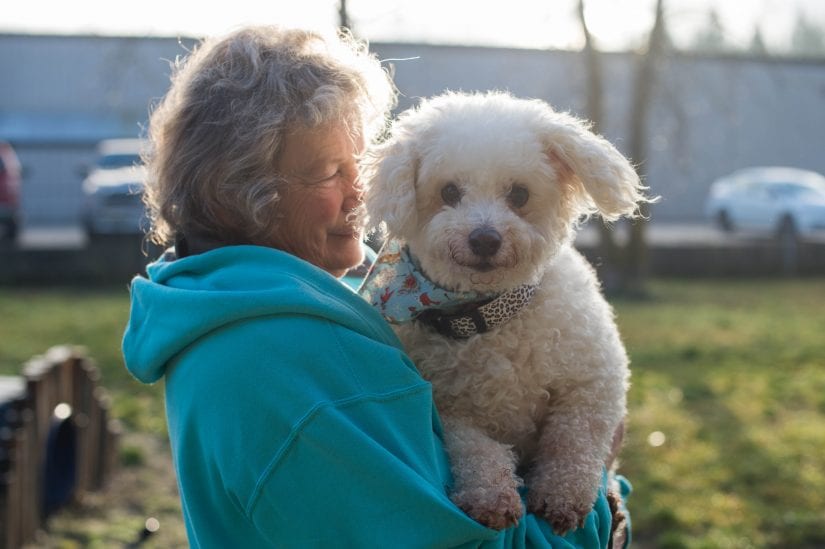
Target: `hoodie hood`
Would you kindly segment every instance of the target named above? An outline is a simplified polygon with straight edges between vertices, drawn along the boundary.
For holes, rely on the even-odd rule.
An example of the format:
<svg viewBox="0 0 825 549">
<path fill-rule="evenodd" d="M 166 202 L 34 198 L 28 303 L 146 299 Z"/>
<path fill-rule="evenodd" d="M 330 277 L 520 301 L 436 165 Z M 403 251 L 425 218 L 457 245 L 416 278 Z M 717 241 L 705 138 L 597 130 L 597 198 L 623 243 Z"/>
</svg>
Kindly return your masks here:
<svg viewBox="0 0 825 549">
<path fill-rule="evenodd" d="M 142 383 L 155 383 L 165 374 L 167 364 L 179 352 L 203 336 L 228 324 L 257 317 L 287 314 L 319 317 L 344 326 L 368 337 L 401 349 L 401 344 L 381 316 L 342 282 L 320 269 L 292 255 L 270 248 L 254 246 L 229 246 L 173 261 L 159 260 L 147 266 L 148 278 L 136 277 L 131 284 L 131 310 L 123 341 L 123 352 L 127 369 Z"/>
</svg>

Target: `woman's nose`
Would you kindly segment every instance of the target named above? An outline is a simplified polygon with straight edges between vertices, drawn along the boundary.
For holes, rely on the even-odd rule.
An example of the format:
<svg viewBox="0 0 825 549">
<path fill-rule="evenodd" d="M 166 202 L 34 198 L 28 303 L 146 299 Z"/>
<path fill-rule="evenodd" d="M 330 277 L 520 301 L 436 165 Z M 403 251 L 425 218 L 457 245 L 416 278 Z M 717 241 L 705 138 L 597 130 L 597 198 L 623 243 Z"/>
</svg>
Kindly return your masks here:
<svg viewBox="0 0 825 549">
<path fill-rule="evenodd" d="M 363 201 L 364 190 L 357 171 L 353 171 L 351 176 L 344 178 L 343 185 L 343 196 L 344 194 L 343 209 L 346 211 L 350 211 L 355 209 L 360 206 Z"/>
<path fill-rule="evenodd" d="M 362 197 L 359 193 L 358 195 L 345 197 L 342 207 L 344 211 L 348 211 L 347 212 L 355 210 L 362 204 Z"/>
</svg>

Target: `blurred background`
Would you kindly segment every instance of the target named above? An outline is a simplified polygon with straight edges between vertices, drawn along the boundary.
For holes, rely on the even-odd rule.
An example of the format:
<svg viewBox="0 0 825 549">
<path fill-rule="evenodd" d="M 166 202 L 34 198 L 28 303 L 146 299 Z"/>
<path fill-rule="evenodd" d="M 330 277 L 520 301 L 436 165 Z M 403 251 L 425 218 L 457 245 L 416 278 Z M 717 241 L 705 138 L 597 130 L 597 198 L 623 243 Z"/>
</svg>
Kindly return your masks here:
<svg viewBox="0 0 825 549">
<path fill-rule="evenodd" d="M 125 426 L 117 493 L 74 495 L 79 505 L 52 519 L 31 543 L 52 546 L 109 546 L 134 540 L 163 547 L 185 544 L 168 456 L 160 389 L 138 387 L 123 370 L 118 344 L 128 313 L 127 284 L 159 252 L 141 239 L 146 222 L 140 201 L 143 174 L 138 157 L 149 111 L 168 89 L 171 62 L 191 50 L 202 36 L 226 33 L 244 24 L 276 24 L 319 28 L 350 27 L 393 72 L 400 94 L 399 111 L 446 90 L 506 90 L 520 97 L 539 98 L 588 120 L 634 162 L 653 194 L 661 197 L 642 220 L 608 226 L 594 220 L 583 226 L 576 244 L 594 264 L 617 311 L 635 369 L 625 468 L 634 485 L 636 544 L 645 547 L 825 547 L 825 208 L 825 10 L 824 0 L 597 0 L 419 1 L 379 0 L 234 1 L 217 9 L 191 1 L 123 3 L 82 0 L 69 3 L 31 0 L 3 6 L 0 28 L 0 372 L 14 376 L 30 357 L 61 343 L 82 345 L 96 358 L 112 396 L 112 412 Z M 149 514 L 163 516 L 159 533 L 140 534 Z M 116 526 L 100 526 L 101 516 Z"/>
<path fill-rule="evenodd" d="M 132 168 L 140 143 L 119 150 L 120 159 L 107 158 L 105 139 L 142 137 L 150 108 L 166 91 L 172 59 L 185 55 L 203 35 L 225 33 L 245 23 L 274 23 L 324 28 L 342 24 L 367 41 L 394 74 L 401 95 L 399 110 L 415 105 L 416 100 L 448 90 L 507 90 L 518 96 L 540 98 L 561 109 L 592 120 L 596 128 L 631 158 L 660 202 L 651 207 L 652 232 L 637 224 L 628 231 L 630 263 L 649 261 L 640 249 L 663 240 L 723 245 L 735 230 L 774 237 L 784 222 L 807 239 L 825 233 L 825 190 L 812 198 L 818 207 L 782 203 L 764 191 L 764 204 L 709 204 L 712 182 L 745 167 L 780 166 L 825 173 L 825 70 L 825 4 L 820 0 L 757 0 L 723 3 L 700 0 L 561 0 L 550 2 L 515 0 L 505 3 L 360 0 L 257 3 L 245 0 L 233 2 L 232 10 L 206 10 L 186 2 L 116 6 L 88 1 L 67 5 L 36 1 L 11 5 L 0 21 L 0 141 L 7 143 L 7 190 L 0 189 L 0 232 L 19 249 L 84 248 L 97 235 L 140 233 L 140 170 L 100 170 L 95 168 Z M 735 273 L 770 270 L 770 259 L 759 263 L 678 261 L 654 252 L 653 267 L 656 272 Z M 593 227 L 582 236 L 582 246 L 607 245 L 606 258 L 616 256 L 612 232 Z M 824 266 L 794 248 L 779 270 L 819 270 Z M 48 271 L 18 260 L 18 271 L 0 273 L 7 280 L 31 279 Z"/>
</svg>

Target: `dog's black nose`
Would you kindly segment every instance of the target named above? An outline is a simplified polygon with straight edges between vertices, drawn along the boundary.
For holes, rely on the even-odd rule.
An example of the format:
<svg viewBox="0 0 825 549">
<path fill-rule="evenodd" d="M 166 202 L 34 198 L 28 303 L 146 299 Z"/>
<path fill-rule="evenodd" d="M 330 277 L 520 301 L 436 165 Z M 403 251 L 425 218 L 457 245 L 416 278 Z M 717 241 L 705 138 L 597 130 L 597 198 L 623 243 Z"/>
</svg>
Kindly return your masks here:
<svg viewBox="0 0 825 549">
<path fill-rule="evenodd" d="M 473 253 L 481 257 L 492 257 L 499 249 L 502 242 L 502 238 L 499 232 L 489 227 L 482 227 L 472 231 L 469 236 L 469 244 Z"/>
</svg>

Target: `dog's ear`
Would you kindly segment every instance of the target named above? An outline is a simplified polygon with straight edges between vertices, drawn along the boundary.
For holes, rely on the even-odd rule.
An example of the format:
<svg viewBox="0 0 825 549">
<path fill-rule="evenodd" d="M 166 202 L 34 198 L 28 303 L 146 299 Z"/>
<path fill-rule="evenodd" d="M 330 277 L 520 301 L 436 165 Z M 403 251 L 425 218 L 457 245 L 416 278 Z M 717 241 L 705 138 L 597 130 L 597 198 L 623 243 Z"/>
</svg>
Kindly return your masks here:
<svg viewBox="0 0 825 549">
<path fill-rule="evenodd" d="M 607 140 L 591 132 L 587 124 L 567 114 L 554 112 L 548 108 L 548 112 L 544 113 L 542 131 L 546 153 L 551 163 L 565 182 L 585 193 L 588 197 L 579 197 L 592 204 L 584 213 L 593 213 L 594 207 L 606 220 L 614 220 L 624 215 L 637 214 L 639 203 L 651 201 L 644 194 L 646 188 L 642 185 L 637 173 L 629 161 Z"/>
<path fill-rule="evenodd" d="M 414 144 L 408 136 L 396 135 L 385 143 L 377 146 L 368 153 L 363 165 L 362 176 L 367 189 L 365 199 L 369 227 L 376 230 L 383 221 L 390 237 L 403 237 L 413 232 L 416 222 L 416 180 L 418 161 L 418 156 L 414 150 Z"/>
</svg>

